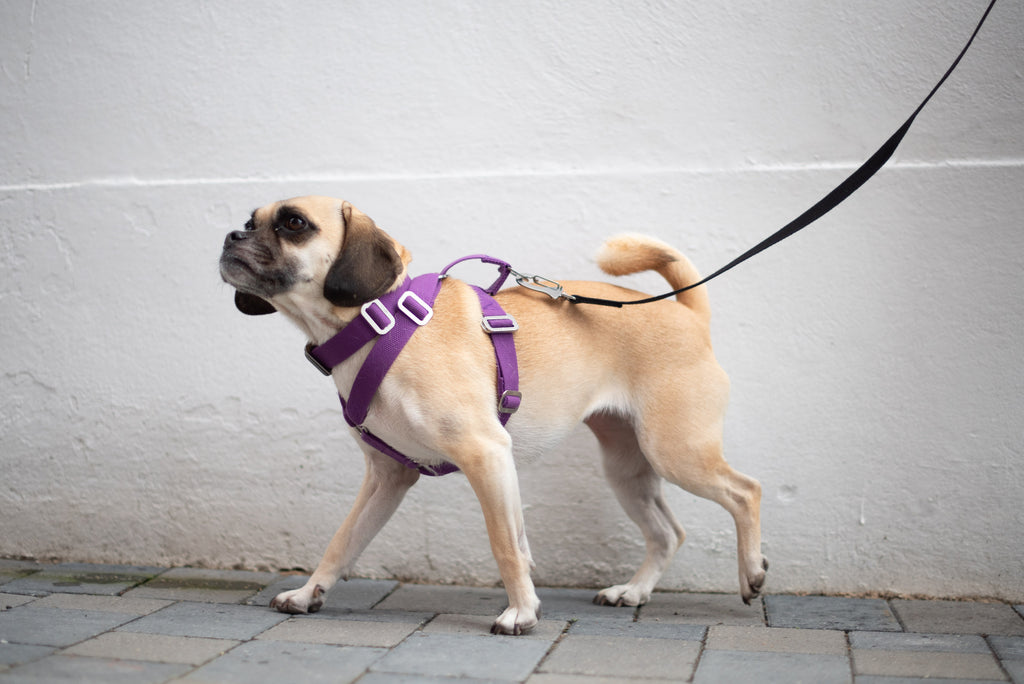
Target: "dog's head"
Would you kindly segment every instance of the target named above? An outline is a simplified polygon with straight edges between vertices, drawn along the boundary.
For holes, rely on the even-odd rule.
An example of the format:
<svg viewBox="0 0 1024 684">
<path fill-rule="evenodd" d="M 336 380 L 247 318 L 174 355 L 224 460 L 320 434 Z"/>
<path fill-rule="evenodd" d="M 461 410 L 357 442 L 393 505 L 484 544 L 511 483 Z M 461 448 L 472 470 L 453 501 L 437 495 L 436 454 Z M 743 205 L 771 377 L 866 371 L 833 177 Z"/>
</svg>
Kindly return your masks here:
<svg viewBox="0 0 1024 684">
<path fill-rule="evenodd" d="M 347 202 L 325 197 L 300 197 L 271 204 L 254 211 L 243 229 L 227 234 L 220 260 L 220 272 L 224 281 L 236 288 L 235 301 L 238 310 L 250 315 L 268 314 L 280 310 L 310 315 L 325 307 L 358 307 L 393 289 L 404 275 L 410 257 L 403 247 L 375 225 L 371 219 Z"/>
</svg>

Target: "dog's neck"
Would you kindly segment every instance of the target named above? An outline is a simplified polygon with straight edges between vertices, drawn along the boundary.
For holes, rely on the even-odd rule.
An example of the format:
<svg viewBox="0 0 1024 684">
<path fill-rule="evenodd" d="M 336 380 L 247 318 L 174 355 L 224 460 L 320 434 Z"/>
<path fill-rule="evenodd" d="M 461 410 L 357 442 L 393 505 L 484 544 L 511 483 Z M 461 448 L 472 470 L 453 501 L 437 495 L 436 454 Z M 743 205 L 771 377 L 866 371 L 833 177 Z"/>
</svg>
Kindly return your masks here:
<svg viewBox="0 0 1024 684">
<path fill-rule="evenodd" d="M 336 307 L 323 300 L 319 302 L 295 302 L 290 300 L 282 301 L 275 300 L 274 305 L 303 332 L 309 341 L 316 345 L 322 344 L 335 335 L 359 314 L 359 308 L 350 308 Z"/>
<path fill-rule="evenodd" d="M 316 345 L 321 345 L 334 336 L 360 314 L 361 307 L 341 307 L 335 305 L 324 297 L 322 285 L 311 280 L 285 293 L 273 298 L 272 303 L 276 309 L 295 323 L 305 334 L 310 342 Z M 395 282 L 390 286 L 389 291 L 399 288 L 408 276 L 404 267 Z"/>
</svg>

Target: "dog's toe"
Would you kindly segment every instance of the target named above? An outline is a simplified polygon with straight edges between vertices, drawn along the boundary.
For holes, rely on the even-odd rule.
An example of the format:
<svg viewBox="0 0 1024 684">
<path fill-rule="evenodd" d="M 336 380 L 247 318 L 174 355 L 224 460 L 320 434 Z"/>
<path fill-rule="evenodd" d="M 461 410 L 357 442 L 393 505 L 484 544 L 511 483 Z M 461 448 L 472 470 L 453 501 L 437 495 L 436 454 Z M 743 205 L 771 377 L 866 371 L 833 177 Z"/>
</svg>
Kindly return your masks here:
<svg viewBox="0 0 1024 684">
<path fill-rule="evenodd" d="M 751 601 L 760 596 L 766 579 L 766 575 L 769 565 L 767 559 L 762 557 L 760 567 L 756 572 L 746 575 L 741 574 L 741 596 L 745 604 L 750 605 Z"/>
<path fill-rule="evenodd" d="M 625 585 L 617 585 L 603 590 L 594 597 L 593 604 L 616 607 L 633 607 L 642 605 L 649 600 L 649 594 L 632 585 L 627 584 Z"/>
<path fill-rule="evenodd" d="M 511 635 L 517 636 L 528 633 L 539 623 L 539 607 L 533 610 L 523 609 L 517 609 L 509 607 L 496 619 L 490 630 L 492 634 Z"/>
<path fill-rule="evenodd" d="M 315 613 L 323 606 L 323 590 L 319 585 L 309 590 L 305 587 L 295 590 L 288 591 L 277 595 L 270 603 L 270 607 L 282 613 L 295 614 Z"/>
</svg>

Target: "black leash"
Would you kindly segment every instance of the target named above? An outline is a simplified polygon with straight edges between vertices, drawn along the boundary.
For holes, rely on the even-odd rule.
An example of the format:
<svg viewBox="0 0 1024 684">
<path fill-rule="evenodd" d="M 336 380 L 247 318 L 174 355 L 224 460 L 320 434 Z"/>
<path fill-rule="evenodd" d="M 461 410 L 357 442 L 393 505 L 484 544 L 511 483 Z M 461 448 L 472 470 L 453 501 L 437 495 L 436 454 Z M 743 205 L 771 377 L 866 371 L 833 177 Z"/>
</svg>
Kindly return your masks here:
<svg viewBox="0 0 1024 684">
<path fill-rule="evenodd" d="M 837 206 L 856 191 L 881 168 L 891 157 L 918 115 L 955 69 L 968 50 L 995 4 L 996 0 L 991 0 L 973 33 L 950 67 L 927 96 L 898 130 L 859 168 L 826 196 L 791 222 L 717 271 L 697 282 L 677 290 L 660 295 L 633 301 L 619 301 L 588 297 L 559 292 L 560 296 L 576 304 L 589 304 L 619 307 L 649 303 L 670 297 L 704 284 L 799 231 L 820 218 Z"/>
</svg>

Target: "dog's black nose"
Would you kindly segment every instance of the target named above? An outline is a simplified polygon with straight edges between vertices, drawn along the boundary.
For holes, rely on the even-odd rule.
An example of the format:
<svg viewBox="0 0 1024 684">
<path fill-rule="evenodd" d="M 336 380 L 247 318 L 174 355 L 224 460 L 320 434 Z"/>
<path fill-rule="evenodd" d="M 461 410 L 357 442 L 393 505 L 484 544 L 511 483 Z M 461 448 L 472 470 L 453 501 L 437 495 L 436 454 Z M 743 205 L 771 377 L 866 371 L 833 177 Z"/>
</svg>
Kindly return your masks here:
<svg viewBox="0 0 1024 684">
<path fill-rule="evenodd" d="M 239 231 L 233 231 L 228 234 L 225 239 L 224 246 L 225 248 L 236 242 L 247 239 L 252 236 L 250 232 L 238 230 Z"/>
</svg>

